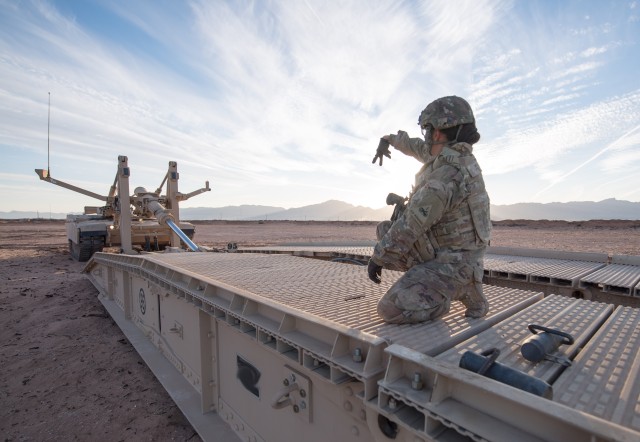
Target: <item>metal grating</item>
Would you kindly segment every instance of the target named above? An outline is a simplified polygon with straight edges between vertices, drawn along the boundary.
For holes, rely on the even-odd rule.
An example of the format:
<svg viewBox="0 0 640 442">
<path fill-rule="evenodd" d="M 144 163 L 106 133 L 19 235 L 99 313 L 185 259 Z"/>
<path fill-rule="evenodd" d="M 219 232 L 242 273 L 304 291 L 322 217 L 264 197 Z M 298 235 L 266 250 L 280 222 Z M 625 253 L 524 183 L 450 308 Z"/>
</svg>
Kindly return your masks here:
<svg viewBox="0 0 640 442">
<path fill-rule="evenodd" d="M 237 249 L 238 252 L 249 253 L 275 253 L 290 254 L 298 256 L 338 257 L 351 257 L 364 260 L 368 259 L 373 254 L 373 247 L 363 246 L 323 246 L 315 245 L 313 246 L 270 246 L 243 248 Z"/>
<path fill-rule="evenodd" d="M 450 313 L 440 320 L 420 324 L 399 326 L 384 323 L 376 313 L 377 302 L 392 284 L 402 275 L 398 272 L 383 270 L 383 282 L 379 286 L 369 281 L 364 267 L 337 263 L 306 259 L 285 255 L 244 254 L 187 254 L 148 255 L 149 259 L 183 272 L 189 272 L 222 284 L 229 289 L 236 288 L 239 293 L 248 292 L 268 300 L 297 310 L 301 313 L 313 315 L 324 321 L 328 321 L 384 339 L 389 343 L 398 343 L 428 354 L 436 354 L 491 326 L 512 314 L 542 299 L 542 294 L 508 288 L 485 286 L 485 291 L 492 309 L 484 319 L 464 318 L 464 305 L 453 301 Z"/>
<path fill-rule="evenodd" d="M 634 288 L 640 281 L 640 266 L 621 264 L 611 264 L 581 278 L 579 285 L 581 288 L 596 287 L 605 292 L 627 295 L 633 295 Z"/>
<path fill-rule="evenodd" d="M 515 256 L 502 256 L 500 257 L 491 257 L 488 261 L 485 257 L 485 275 L 488 270 L 490 276 L 514 280 L 529 281 L 529 275 L 533 272 L 540 272 L 546 269 L 557 265 L 567 263 L 564 261 L 555 259 Z"/>
<path fill-rule="evenodd" d="M 531 272 L 528 279 L 532 282 L 543 284 L 548 284 L 558 286 L 566 286 L 577 287 L 581 278 L 605 266 L 605 263 L 599 263 L 579 261 L 565 261 L 555 265 L 536 271 Z"/>
<path fill-rule="evenodd" d="M 559 351 L 571 359 L 587 341 L 612 312 L 614 306 L 606 304 L 552 295 L 495 326 L 491 329 L 475 336 L 436 357 L 457 365 L 463 353 L 468 350 L 478 353 L 491 348 L 498 348 L 501 352 L 497 362 L 501 363 L 551 383 L 561 373 L 563 366 L 549 361 L 534 363 L 525 360 L 520 353 L 520 347 L 524 340 L 531 336 L 528 325 L 533 323 L 557 329 L 571 334 L 575 340 L 574 344 L 570 346 L 561 346 Z"/>
<path fill-rule="evenodd" d="M 576 358 L 573 365 L 564 372 L 554 384 L 555 400 L 561 403 L 618 424 L 640 431 L 640 358 L 640 310 L 627 307 L 618 307 L 612 315 Z"/>
<path fill-rule="evenodd" d="M 608 258 L 607 254 L 567 252 L 532 249 L 522 249 L 490 247 L 484 257 L 484 274 L 491 277 L 531 283 L 564 287 L 578 287 L 582 278 L 606 266 Z M 342 257 L 367 260 L 373 252 L 373 247 L 353 247 L 309 245 L 300 245 L 296 246 L 270 246 L 242 249 L 238 252 L 253 253 L 284 254 L 313 257 L 332 258 Z"/>
</svg>

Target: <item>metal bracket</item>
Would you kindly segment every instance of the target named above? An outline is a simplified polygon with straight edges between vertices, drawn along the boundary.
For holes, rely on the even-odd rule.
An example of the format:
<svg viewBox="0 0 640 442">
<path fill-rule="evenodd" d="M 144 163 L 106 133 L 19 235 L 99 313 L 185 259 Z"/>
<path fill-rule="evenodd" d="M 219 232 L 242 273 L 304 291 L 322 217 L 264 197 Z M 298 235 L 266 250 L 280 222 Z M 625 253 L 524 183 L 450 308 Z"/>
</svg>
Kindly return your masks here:
<svg viewBox="0 0 640 442">
<path fill-rule="evenodd" d="M 272 402 L 272 407 L 276 409 L 289 409 L 305 422 L 309 423 L 312 422 L 311 403 L 312 405 L 311 388 L 311 380 L 290 367 L 285 365 L 283 373 L 282 387 L 275 395 Z"/>
</svg>

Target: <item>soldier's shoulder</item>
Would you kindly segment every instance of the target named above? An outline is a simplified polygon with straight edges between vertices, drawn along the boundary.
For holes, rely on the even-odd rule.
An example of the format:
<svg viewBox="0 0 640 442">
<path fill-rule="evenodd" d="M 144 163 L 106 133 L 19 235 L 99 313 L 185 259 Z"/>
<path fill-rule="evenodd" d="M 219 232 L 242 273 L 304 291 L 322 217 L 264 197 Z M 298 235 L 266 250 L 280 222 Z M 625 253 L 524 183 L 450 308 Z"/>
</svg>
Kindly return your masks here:
<svg viewBox="0 0 640 442">
<path fill-rule="evenodd" d="M 454 148 L 455 146 L 445 146 L 436 161 L 436 166 L 449 165 L 458 168 L 461 163 L 462 152 Z"/>
</svg>

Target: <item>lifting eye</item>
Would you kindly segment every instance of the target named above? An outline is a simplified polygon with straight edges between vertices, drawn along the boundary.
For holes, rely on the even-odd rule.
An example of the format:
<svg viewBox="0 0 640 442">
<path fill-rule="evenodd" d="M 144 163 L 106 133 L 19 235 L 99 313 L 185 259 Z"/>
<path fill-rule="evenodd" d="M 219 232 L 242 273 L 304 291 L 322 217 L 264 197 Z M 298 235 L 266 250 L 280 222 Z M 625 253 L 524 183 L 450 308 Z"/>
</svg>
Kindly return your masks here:
<svg viewBox="0 0 640 442">
<path fill-rule="evenodd" d="M 237 356 L 237 377 L 245 388 L 250 392 L 257 397 L 260 397 L 260 392 L 257 384 L 261 376 L 260 371 L 248 362 L 239 356 Z"/>
</svg>

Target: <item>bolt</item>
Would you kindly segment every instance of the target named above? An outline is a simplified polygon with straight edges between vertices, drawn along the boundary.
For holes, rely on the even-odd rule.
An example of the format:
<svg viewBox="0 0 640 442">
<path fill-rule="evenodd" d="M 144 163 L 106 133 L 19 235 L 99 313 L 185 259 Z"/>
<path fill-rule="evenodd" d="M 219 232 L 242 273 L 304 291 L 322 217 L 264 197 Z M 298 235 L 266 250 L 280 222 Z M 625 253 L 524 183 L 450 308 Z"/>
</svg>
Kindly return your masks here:
<svg viewBox="0 0 640 442">
<path fill-rule="evenodd" d="M 295 374 L 292 373 L 290 377 L 291 381 L 291 382 L 295 382 L 296 381 L 296 377 Z"/>
<path fill-rule="evenodd" d="M 388 401 L 388 406 L 391 410 L 395 410 L 397 407 L 397 401 L 392 397 L 390 397 Z"/>
<path fill-rule="evenodd" d="M 353 389 L 351 387 L 347 387 L 345 390 L 346 397 L 347 396 L 353 396 Z"/>
<path fill-rule="evenodd" d="M 412 389 L 417 390 L 421 390 L 423 386 L 420 373 L 416 372 L 415 371 L 413 378 L 411 386 L 412 386 Z"/>
<path fill-rule="evenodd" d="M 355 348 L 354 352 L 353 353 L 353 361 L 356 362 L 363 362 L 362 351 L 360 348 Z"/>
<path fill-rule="evenodd" d="M 289 381 L 286 377 L 283 381 L 283 385 L 286 386 L 290 385 L 289 384 Z"/>
<path fill-rule="evenodd" d="M 301 389 L 299 393 L 302 398 L 306 397 L 306 391 L 303 389 Z"/>
<path fill-rule="evenodd" d="M 294 413 L 298 413 L 300 410 L 300 408 L 297 404 L 293 406 L 293 409 Z"/>
</svg>

